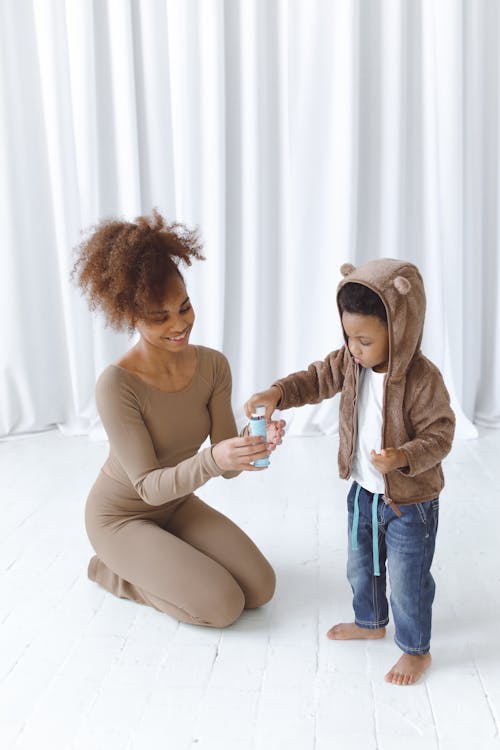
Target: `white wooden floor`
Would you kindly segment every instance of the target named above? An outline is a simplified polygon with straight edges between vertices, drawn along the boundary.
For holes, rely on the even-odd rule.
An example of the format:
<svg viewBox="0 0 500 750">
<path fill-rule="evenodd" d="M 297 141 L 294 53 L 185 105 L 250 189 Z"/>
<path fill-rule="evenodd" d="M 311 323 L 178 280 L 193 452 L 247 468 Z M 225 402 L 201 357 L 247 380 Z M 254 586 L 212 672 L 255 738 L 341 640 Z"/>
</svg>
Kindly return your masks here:
<svg viewBox="0 0 500 750">
<path fill-rule="evenodd" d="M 500 496 L 497 472 L 500 462 L 500 431 L 482 431 L 479 441 L 457 443 L 445 466 L 448 484 L 443 496 L 434 571 L 437 584 L 433 637 L 434 663 L 424 682 L 405 688 L 384 684 L 383 675 L 399 655 L 390 630 L 385 641 L 331 643 L 324 632 L 335 622 L 351 618 L 350 591 L 345 578 L 346 542 L 345 484 L 336 477 L 336 440 L 332 438 L 288 438 L 268 472 L 212 481 L 198 494 L 238 522 L 257 542 L 277 570 L 278 586 L 274 601 L 260 610 L 244 614 L 237 624 L 223 631 L 184 626 L 153 610 L 110 596 L 86 579 L 86 565 L 91 552 L 82 523 L 85 495 L 106 453 L 106 445 L 53 432 L 0 444 L 0 746 L 20 750 L 155 750 L 400 750 L 481 750 L 500 749 Z"/>
</svg>

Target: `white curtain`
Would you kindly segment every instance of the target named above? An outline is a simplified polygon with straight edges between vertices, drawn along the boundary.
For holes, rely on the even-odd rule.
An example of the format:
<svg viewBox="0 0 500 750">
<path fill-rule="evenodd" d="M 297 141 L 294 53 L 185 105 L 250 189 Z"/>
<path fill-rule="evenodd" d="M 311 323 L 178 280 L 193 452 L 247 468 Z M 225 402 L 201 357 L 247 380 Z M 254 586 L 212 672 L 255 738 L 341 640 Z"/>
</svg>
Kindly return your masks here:
<svg viewBox="0 0 500 750">
<path fill-rule="evenodd" d="M 331 0 L 0 0 L 0 301 L 1 327 L 0 434 L 8 435 L 58 426 L 70 432 L 91 432 L 97 422 L 92 390 L 97 374 L 131 344 L 125 335 L 114 334 L 90 313 L 68 279 L 81 230 L 107 216 L 131 219 L 157 206 L 166 217 L 201 227 L 207 260 L 185 274 L 198 316 L 193 341 L 224 350 L 233 368 L 235 410 L 252 392 L 328 353 L 342 342 L 334 295 L 341 263 L 390 256 L 416 261 L 423 273 L 429 300 L 423 350 L 443 370 L 459 417 L 459 435 L 474 436 L 473 422 L 500 427 L 500 276 L 498 224 L 499 178 L 499 54 L 500 9 L 497 0 L 382 0 L 378 2 Z M 294 432 L 332 432 L 336 426 L 335 402 L 295 411 Z"/>
</svg>

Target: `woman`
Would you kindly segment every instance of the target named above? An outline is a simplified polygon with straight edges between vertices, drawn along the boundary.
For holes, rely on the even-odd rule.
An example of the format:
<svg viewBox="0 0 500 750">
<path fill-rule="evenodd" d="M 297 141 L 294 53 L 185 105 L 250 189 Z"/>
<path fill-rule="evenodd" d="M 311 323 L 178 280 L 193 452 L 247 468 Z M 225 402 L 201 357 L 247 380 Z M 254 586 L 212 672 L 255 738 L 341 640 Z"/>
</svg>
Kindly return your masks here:
<svg viewBox="0 0 500 750">
<path fill-rule="evenodd" d="M 136 345 L 100 375 L 96 388 L 97 407 L 110 443 L 110 453 L 90 492 L 86 507 L 86 530 L 96 554 L 89 562 L 88 576 L 113 594 L 146 604 L 187 623 L 225 628 L 236 620 L 244 608 L 256 608 L 268 602 L 274 593 L 275 577 L 272 567 L 248 536 L 230 520 L 200 500 L 193 492 L 214 476 L 234 477 L 241 471 L 259 471 L 251 462 L 265 456 L 281 441 L 283 422 L 269 423 L 267 443 L 245 435 L 238 437 L 231 405 L 231 374 L 226 358 L 214 349 L 188 344 L 195 317 L 178 264 L 191 265 L 192 258 L 202 259 L 197 235 L 178 224 L 167 225 L 155 210 L 152 218 L 140 217 L 135 222 L 109 221 L 100 224 L 81 246 L 73 273 L 93 309 L 100 308 L 112 327 L 135 329 L 141 337 Z M 212 445 L 198 450 L 209 435 Z"/>
</svg>

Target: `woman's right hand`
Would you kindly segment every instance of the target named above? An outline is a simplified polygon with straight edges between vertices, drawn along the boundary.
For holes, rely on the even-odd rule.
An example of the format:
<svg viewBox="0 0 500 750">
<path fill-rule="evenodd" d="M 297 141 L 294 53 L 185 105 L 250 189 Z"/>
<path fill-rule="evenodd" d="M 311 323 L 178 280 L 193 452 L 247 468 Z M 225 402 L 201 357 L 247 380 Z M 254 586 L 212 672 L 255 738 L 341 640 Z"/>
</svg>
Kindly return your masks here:
<svg viewBox="0 0 500 750">
<path fill-rule="evenodd" d="M 226 439 L 212 446 L 212 455 L 217 465 L 224 471 L 259 471 L 268 467 L 255 467 L 251 462 L 256 461 L 258 459 L 268 457 L 270 452 L 263 436 L 246 436 Z"/>
<path fill-rule="evenodd" d="M 272 387 L 264 391 L 253 394 L 244 405 L 244 409 L 247 417 L 250 418 L 255 411 L 256 406 L 265 406 L 265 414 L 266 420 L 270 420 L 273 413 L 277 407 L 278 402 L 280 401 L 281 395 L 280 389 L 273 385 Z"/>
</svg>

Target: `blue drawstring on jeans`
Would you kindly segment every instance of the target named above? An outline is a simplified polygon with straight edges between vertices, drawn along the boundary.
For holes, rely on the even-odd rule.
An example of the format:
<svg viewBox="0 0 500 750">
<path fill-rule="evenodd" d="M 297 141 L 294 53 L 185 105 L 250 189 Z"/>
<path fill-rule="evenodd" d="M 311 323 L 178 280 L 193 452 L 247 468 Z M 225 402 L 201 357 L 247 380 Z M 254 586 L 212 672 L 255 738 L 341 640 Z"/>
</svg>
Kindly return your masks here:
<svg viewBox="0 0 500 750">
<path fill-rule="evenodd" d="M 355 551 L 358 549 L 357 540 L 357 534 L 359 519 L 359 500 L 358 500 L 361 487 L 358 483 L 357 486 L 354 501 L 354 512 L 352 528 L 351 533 L 351 540 L 352 550 Z"/>
<path fill-rule="evenodd" d="M 372 549 L 374 572 L 374 576 L 380 576 L 379 557 L 378 534 L 378 505 L 379 493 L 374 493 L 372 504 Z M 362 487 L 357 483 L 354 501 L 354 506 L 353 521 L 351 533 L 351 546 L 353 551 L 358 550 L 357 536 L 359 521 L 359 494 Z"/>
<path fill-rule="evenodd" d="M 373 554 L 374 576 L 380 576 L 379 559 L 378 532 L 378 504 L 379 494 L 374 492 L 372 504 L 372 548 Z"/>
</svg>

